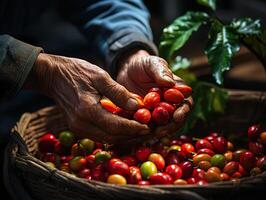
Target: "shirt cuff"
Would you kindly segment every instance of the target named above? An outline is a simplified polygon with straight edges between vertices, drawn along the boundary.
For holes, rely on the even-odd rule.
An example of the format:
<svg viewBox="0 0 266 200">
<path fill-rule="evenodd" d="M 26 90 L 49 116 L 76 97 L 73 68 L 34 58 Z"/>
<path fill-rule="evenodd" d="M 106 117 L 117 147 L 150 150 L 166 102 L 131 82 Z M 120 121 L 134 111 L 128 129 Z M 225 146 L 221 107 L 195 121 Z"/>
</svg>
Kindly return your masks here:
<svg viewBox="0 0 266 200">
<path fill-rule="evenodd" d="M 1 90 L 3 92 L 0 96 L 2 100 L 8 99 L 14 96 L 19 92 L 27 78 L 34 64 L 36 59 L 39 54 L 44 49 L 27 44 L 12 37 L 7 35 L 3 35 L 5 36 L 1 36 L 0 41 L 1 56 L 0 61 L 0 81 L 2 85 Z"/>
<path fill-rule="evenodd" d="M 111 36 L 108 40 L 107 43 L 109 48 L 109 52 L 107 54 L 106 60 L 107 66 L 109 66 L 110 73 L 112 77 L 116 77 L 117 73 L 117 63 L 121 57 L 126 52 L 130 51 L 134 49 L 142 49 L 147 51 L 152 55 L 158 55 L 158 51 L 157 48 L 153 42 L 149 39 L 142 33 L 140 32 L 136 32 L 136 30 L 128 29 L 124 29 L 120 31 L 119 31 Z"/>
</svg>

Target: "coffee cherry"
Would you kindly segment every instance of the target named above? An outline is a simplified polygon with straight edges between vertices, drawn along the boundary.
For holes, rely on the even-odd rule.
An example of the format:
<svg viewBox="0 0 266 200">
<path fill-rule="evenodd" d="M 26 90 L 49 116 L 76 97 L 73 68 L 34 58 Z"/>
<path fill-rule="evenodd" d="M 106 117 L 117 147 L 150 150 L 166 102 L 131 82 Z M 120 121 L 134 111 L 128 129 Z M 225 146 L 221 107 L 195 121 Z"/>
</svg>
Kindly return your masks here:
<svg viewBox="0 0 266 200">
<path fill-rule="evenodd" d="M 85 153 L 90 154 L 91 154 L 95 147 L 95 142 L 87 138 L 83 138 L 85 139 L 81 139 L 80 142 L 80 144 L 88 151 Z"/>
<path fill-rule="evenodd" d="M 151 110 L 155 108 L 155 105 L 159 103 L 160 101 L 160 95 L 156 92 L 149 92 L 144 98 L 143 102 L 146 108 L 147 108 Z"/>
<path fill-rule="evenodd" d="M 152 113 L 152 118 L 154 122 L 158 125 L 166 125 L 169 121 L 170 117 L 168 111 L 164 108 L 160 106 L 159 106 L 155 108 Z"/>
<path fill-rule="evenodd" d="M 43 135 L 39 140 L 38 147 L 40 152 L 44 153 L 47 152 L 54 152 L 55 147 L 55 143 L 56 144 L 58 140 L 56 139 L 55 135 L 54 135 L 51 133 L 47 133 Z"/>
<path fill-rule="evenodd" d="M 249 142 L 249 150 L 253 153 L 254 153 L 255 156 L 262 156 L 264 151 L 264 149 L 263 145 L 259 142 Z"/>
<path fill-rule="evenodd" d="M 100 100 L 100 102 L 103 107 L 104 108 L 108 111 L 114 114 L 119 112 L 120 108 L 117 106 L 110 100 L 106 98 L 104 98 Z"/>
<path fill-rule="evenodd" d="M 205 148 L 213 150 L 211 149 L 213 149 L 213 145 L 207 140 L 205 139 L 201 139 L 197 141 L 195 145 L 195 146 L 197 150 Z"/>
<path fill-rule="evenodd" d="M 184 99 L 184 95 L 179 91 L 176 89 L 171 88 L 171 89 L 166 90 L 164 93 L 164 100 L 170 103 L 178 104 L 182 103 Z"/>
<path fill-rule="evenodd" d="M 172 105 L 166 102 L 161 102 L 156 106 L 161 107 L 162 107 L 166 109 L 169 115 L 169 117 L 172 117 L 175 111 L 175 107 Z"/>
<path fill-rule="evenodd" d="M 233 152 L 229 151 L 228 150 L 225 154 L 224 152 L 224 156 L 227 162 L 229 162 L 233 160 Z"/>
<path fill-rule="evenodd" d="M 191 157 L 192 153 L 196 152 L 195 151 L 195 149 L 193 145 L 189 143 L 185 143 L 181 145 L 181 149 L 185 154 L 186 156 Z"/>
<path fill-rule="evenodd" d="M 149 147 L 139 147 L 136 151 L 135 155 L 136 155 L 137 160 L 141 161 L 142 162 L 148 161 L 147 160 L 152 151 L 151 150 Z"/>
<path fill-rule="evenodd" d="M 157 168 L 155 164 L 154 163 L 150 161 L 147 161 L 143 163 L 140 168 L 142 177 L 144 178 L 142 179 L 147 179 L 153 174 L 157 173 Z"/>
<path fill-rule="evenodd" d="M 233 160 L 239 162 L 240 155 L 248 150 L 244 149 L 239 149 L 233 152 Z"/>
<path fill-rule="evenodd" d="M 165 165 L 165 161 L 163 157 L 159 154 L 155 153 L 153 153 L 149 155 L 148 160 L 154 163 L 159 171 L 163 169 L 164 169 Z"/>
<path fill-rule="evenodd" d="M 260 125 L 252 125 L 254 126 L 250 126 L 248 129 L 248 138 L 251 140 L 255 140 L 259 137 L 260 131 Z"/>
<path fill-rule="evenodd" d="M 225 166 L 224 165 L 223 172 L 229 174 L 227 175 L 231 176 L 236 172 L 239 170 L 239 166 L 238 162 L 232 161 L 230 162 L 228 162 Z"/>
<path fill-rule="evenodd" d="M 265 131 L 261 133 L 260 136 L 260 140 L 262 144 L 266 145 L 266 131 Z"/>
<path fill-rule="evenodd" d="M 164 173 L 158 172 L 160 173 L 156 173 L 152 174 L 149 178 L 149 182 L 153 185 L 160 184 L 164 185 L 167 184 L 172 184 L 173 182 L 172 177 L 166 173 Z"/>
<path fill-rule="evenodd" d="M 105 151 L 102 151 L 95 154 L 95 162 L 96 164 L 105 163 L 111 158 L 111 154 L 109 152 Z"/>
<path fill-rule="evenodd" d="M 255 156 L 252 152 L 248 151 L 243 153 L 240 156 L 239 161 L 240 159 L 240 164 L 247 170 L 249 170 L 256 165 L 256 161 Z"/>
<path fill-rule="evenodd" d="M 204 170 L 205 171 L 206 171 L 212 166 L 210 162 L 208 161 L 203 161 L 205 160 L 201 161 L 198 163 L 198 166 L 199 168 Z"/>
<path fill-rule="evenodd" d="M 108 169 L 110 174 L 118 174 L 126 177 L 129 173 L 129 167 L 126 163 L 121 161 L 122 160 L 118 160 L 114 161 L 116 160 L 111 159 L 108 165 Z"/>
<path fill-rule="evenodd" d="M 143 124 L 148 124 L 150 122 L 151 118 L 151 114 L 149 110 L 145 108 L 140 108 L 142 109 L 138 109 L 134 115 L 134 119 L 139 122 Z"/>
<path fill-rule="evenodd" d="M 222 173 L 221 172 L 220 177 L 222 181 L 226 181 L 230 180 L 230 176 L 226 173 Z"/>
<path fill-rule="evenodd" d="M 218 153 L 225 153 L 227 150 L 227 141 L 224 137 L 220 136 L 216 138 L 214 138 L 213 143 L 214 150 Z"/>
<path fill-rule="evenodd" d="M 183 94 L 185 98 L 189 97 L 192 93 L 192 88 L 190 86 L 184 85 L 176 84 L 173 88 L 178 90 L 179 91 Z"/>
<path fill-rule="evenodd" d="M 166 173 L 170 175 L 173 179 L 174 180 L 180 179 L 182 176 L 182 170 L 180 166 L 179 168 L 179 166 L 175 164 L 170 164 L 172 165 L 168 165 L 165 170 Z"/>
<path fill-rule="evenodd" d="M 215 154 L 211 149 L 203 148 L 204 149 L 199 149 L 197 152 L 197 154 L 207 154 L 211 156 L 213 156 Z"/>
<path fill-rule="evenodd" d="M 174 185 L 184 185 L 188 184 L 186 180 L 182 179 L 178 179 L 174 181 Z"/>
<path fill-rule="evenodd" d="M 71 160 L 69 161 L 69 165 L 70 169 L 76 172 L 81 170 L 85 168 L 87 164 L 87 162 L 86 158 L 85 158 L 81 156 L 77 156 L 75 157 Z"/>
<path fill-rule="evenodd" d="M 188 184 L 196 184 L 197 180 L 197 179 L 193 177 L 190 177 L 186 180 Z"/>
<path fill-rule="evenodd" d="M 83 178 L 87 177 L 91 175 L 91 170 L 87 168 L 85 168 L 81 170 L 78 175 L 79 177 Z"/>
<path fill-rule="evenodd" d="M 150 184 L 150 182 L 146 180 L 141 180 L 143 181 L 139 181 L 138 184 L 138 185 L 143 186 L 151 185 Z"/>
<path fill-rule="evenodd" d="M 69 131 L 63 131 L 61 132 L 60 132 L 59 136 L 59 140 L 61 144 L 65 147 L 70 147 L 74 144 L 76 140 L 75 141 L 75 137 L 73 133 Z"/>
<path fill-rule="evenodd" d="M 131 184 L 136 184 L 141 181 L 142 181 L 142 178 L 141 173 L 139 168 L 135 166 L 131 166 L 130 168 L 129 166 L 129 174 L 127 180 L 128 183 Z"/>
<path fill-rule="evenodd" d="M 207 181 L 207 182 L 211 183 L 212 182 L 217 182 L 222 181 L 222 178 L 219 172 L 217 171 L 215 171 L 210 168 L 210 170 L 209 168 L 205 175 L 205 177 Z"/>
<path fill-rule="evenodd" d="M 107 183 L 115 184 L 120 185 L 126 185 L 127 183 L 126 179 L 122 176 L 118 174 L 114 174 L 110 175 L 107 179 Z"/>
<path fill-rule="evenodd" d="M 185 160 L 186 158 L 186 154 L 182 151 L 170 151 L 165 158 L 166 163 L 167 165 L 174 164 L 179 164 Z"/>
<path fill-rule="evenodd" d="M 72 145 L 71 150 L 71 155 L 74 156 L 85 156 L 87 151 L 82 144 L 78 143 L 76 143 Z"/>
<path fill-rule="evenodd" d="M 211 156 L 207 154 L 196 154 L 193 158 L 193 162 L 196 167 L 199 163 L 199 162 L 204 161 L 210 161 L 211 160 Z"/>
<path fill-rule="evenodd" d="M 189 161 L 185 161 L 181 163 L 180 164 L 179 166 L 181 167 L 183 174 L 182 173 L 182 178 L 186 179 L 186 178 L 190 177 L 193 171 L 193 164 Z"/>
<path fill-rule="evenodd" d="M 214 154 L 216 155 L 212 156 L 210 161 L 211 161 L 212 166 L 216 166 L 220 168 L 221 169 L 223 168 L 226 163 L 226 161 L 225 157 L 221 154 Z"/>
</svg>

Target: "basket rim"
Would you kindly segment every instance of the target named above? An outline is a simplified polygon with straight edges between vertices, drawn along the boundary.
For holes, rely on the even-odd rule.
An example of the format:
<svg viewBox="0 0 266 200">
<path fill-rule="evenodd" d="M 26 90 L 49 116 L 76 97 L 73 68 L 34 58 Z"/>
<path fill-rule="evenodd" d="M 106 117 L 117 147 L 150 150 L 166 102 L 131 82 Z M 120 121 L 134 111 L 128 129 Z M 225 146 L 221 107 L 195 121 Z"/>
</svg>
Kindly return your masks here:
<svg viewBox="0 0 266 200">
<path fill-rule="evenodd" d="M 74 181 L 74 180 L 79 181 L 83 180 L 82 178 L 76 177 L 68 173 L 62 171 L 58 169 L 52 169 L 42 161 L 30 154 L 25 143 L 24 143 L 20 133 L 18 127 L 21 123 L 29 123 L 32 118 L 37 116 L 44 112 L 48 112 L 59 108 L 56 106 L 49 106 L 36 111 L 32 113 L 24 113 L 21 117 L 17 124 L 16 124 L 12 130 L 13 140 L 12 148 L 14 151 L 14 145 L 19 146 L 14 152 L 13 150 L 13 156 L 22 156 L 26 162 L 34 162 L 43 168 L 44 167 L 52 173 L 57 173 L 66 177 Z M 266 172 L 265 172 L 253 177 L 252 176 L 240 178 L 235 182 L 231 181 L 227 181 L 211 183 L 204 185 L 186 184 L 188 185 L 155 185 L 145 186 L 145 187 L 132 184 L 128 184 L 125 186 L 120 186 L 93 180 L 85 181 L 95 185 L 108 186 L 112 185 L 113 187 L 118 188 L 122 187 L 123 188 L 128 187 L 135 188 L 139 188 L 147 190 L 147 188 L 162 189 L 177 189 L 208 188 L 213 189 L 213 186 L 217 188 L 221 187 L 232 186 L 230 187 L 236 186 L 238 187 L 256 178 L 260 179 L 261 178 L 266 178 Z M 17 152 L 22 149 L 22 152 Z"/>
</svg>

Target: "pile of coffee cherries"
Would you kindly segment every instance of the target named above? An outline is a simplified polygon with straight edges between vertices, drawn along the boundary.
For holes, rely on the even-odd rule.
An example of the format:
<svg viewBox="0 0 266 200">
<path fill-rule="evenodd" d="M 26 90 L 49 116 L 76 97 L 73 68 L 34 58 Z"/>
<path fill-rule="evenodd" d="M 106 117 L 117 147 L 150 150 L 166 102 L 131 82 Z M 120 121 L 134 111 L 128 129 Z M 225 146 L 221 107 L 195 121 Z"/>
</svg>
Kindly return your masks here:
<svg viewBox="0 0 266 200">
<path fill-rule="evenodd" d="M 130 111 L 122 109 L 115 105 L 112 101 L 107 98 L 103 98 L 100 102 L 103 107 L 110 112 L 129 119 L 133 119 L 143 124 L 156 125 L 166 125 L 172 118 L 174 112 L 184 101 L 184 100 L 190 96 L 192 92 L 192 88 L 186 85 L 181 85 L 177 84 L 172 88 L 161 88 L 157 87 L 151 88 L 144 98 L 134 93 L 135 98 L 138 103 L 138 110 L 134 111 Z"/>
<path fill-rule="evenodd" d="M 124 147 L 99 143 L 86 138 L 77 140 L 72 132 L 68 131 L 64 131 L 56 134 L 50 133 L 46 133 L 39 139 L 37 157 L 50 166 L 87 180 L 93 180 L 122 185 L 129 184 L 135 184 L 143 186 L 159 184 L 174 184 L 178 185 L 191 184 L 196 184 L 200 185 L 222 181 L 233 181 L 243 177 L 258 175 L 266 170 L 266 158 L 265 154 L 266 146 L 266 132 L 258 125 L 249 126 L 247 133 L 249 140 L 247 148 L 236 149 L 233 144 L 224 136 L 215 132 L 210 133 L 202 138 L 187 137 L 185 134 L 175 138 L 170 138 L 166 136 L 155 142 L 141 145 L 130 146 Z"/>
</svg>

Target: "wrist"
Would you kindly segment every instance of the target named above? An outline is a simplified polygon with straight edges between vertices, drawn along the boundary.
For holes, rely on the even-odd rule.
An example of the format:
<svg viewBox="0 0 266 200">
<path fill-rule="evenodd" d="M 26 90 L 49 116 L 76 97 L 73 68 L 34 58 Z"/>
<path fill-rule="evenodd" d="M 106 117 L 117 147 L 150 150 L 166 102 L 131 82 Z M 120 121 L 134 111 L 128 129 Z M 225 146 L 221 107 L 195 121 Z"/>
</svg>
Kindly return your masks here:
<svg viewBox="0 0 266 200">
<path fill-rule="evenodd" d="M 46 76 L 47 78 L 48 73 L 47 73 L 51 68 L 50 56 L 49 55 L 44 53 L 40 53 L 37 57 L 32 68 L 30 73 L 24 85 L 24 88 L 38 91 L 43 92 L 46 90 L 46 86 L 43 84 L 45 80 L 44 79 Z"/>
</svg>

